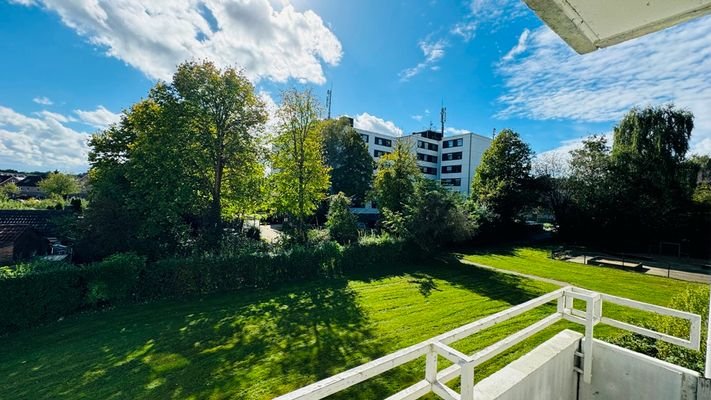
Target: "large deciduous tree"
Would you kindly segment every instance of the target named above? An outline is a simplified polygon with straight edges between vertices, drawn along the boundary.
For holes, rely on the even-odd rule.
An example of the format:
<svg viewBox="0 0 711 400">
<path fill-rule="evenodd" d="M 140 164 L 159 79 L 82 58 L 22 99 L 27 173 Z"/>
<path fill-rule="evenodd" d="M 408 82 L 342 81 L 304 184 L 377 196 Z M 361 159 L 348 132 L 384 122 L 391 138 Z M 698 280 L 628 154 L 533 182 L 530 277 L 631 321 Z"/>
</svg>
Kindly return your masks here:
<svg viewBox="0 0 711 400">
<path fill-rule="evenodd" d="M 190 243 L 199 243 L 212 250 L 219 244 L 223 209 L 241 203 L 240 210 L 253 203 L 253 183 L 261 180 L 265 173 L 259 160 L 261 146 L 257 135 L 266 119 L 265 107 L 255 94 L 252 86 L 240 71 L 230 68 L 221 70 L 209 62 L 188 62 L 180 65 L 171 83 L 158 83 L 149 93 L 148 98 L 133 105 L 119 123 L 93 136 L 90 142 L 90 176 L 93 188 L 90 194 L 91 206 L 87 211 L 86 222 L 89 241 L 98 241 L 104 244 L 103 248 L 91 245 L 99 257 L 115 251 L 130 249 L 155 257 L 172 254 Z"/>
<path fill-rule="evenodd" d="M 384 155 L 378 160 L 378 164 L 375 176 L 373 182 L 373 196 L 377 203 L 378 208 L 382 209 L 386 209 L 391 212 L 402 212 L 413 194 L 416 181 L 422 177 L 422 175 L 417 163 L 416 157 L 407 141 L 399 140 L 396 143 L 392 153 Z"/>
<path fill-rule="evenodd" d="M 614 138 L 611 159 L 618 188 L 620 194 L 618 203 L 620 228 L 627 234 L 642 238 L 649 238 L 662 235 L 674 236 L 669 227 L 674 226 L 679 214 L 688 204 L 695 185 L 691 181 L 689 166 L 685 159 L 689 146 L 689 141 L 694 124 L 692 114 L 685 110 L 676 108 L 672 105 L 654 107 L 635 108 L 628 112 L 614 129 Z"/>
<path fill-rule="evenodd" d="M 511 223 L 527 205 L 531 197 L 531 169 L 532 151 L 516 132 L 505 128 L 495 137 L 490 146 L 483 154 L 481 162 L 476 171 L 472 184 L 472 200 L 476 203 L 488 207 L 497 217 L 500 223 L 505 225 Z"/>
<path fill-rule="evenodd" d="M 58 172 L 48 173 L 48 175 L 38 183 L 39 188 L 47 194 L 63 198 L 65 198 L 69 195 L 76 194 L 81 190 L 77 179 L 73 176 Z"/>
<path fill-rule="evenodd" d="M 254 169 L 255 154 L 258 150 L 254 136 L 258 127 L 265 123 L 267 117 L 263 103 L 255 93 L 251 83 L 242 72 L 232 68 L 220 70 L 211 62 L 190 62 L 180 65 L 173 78 L 171 89 L 172 100 L 178 104 L 197 152 L 194 162 L 199 165 L 199 177 L 210 186 L 210 207 L 206 215 L 212 243 L 216 245 L 222 231 L 222 198 L 226 171 L 236 175 L 231 182 L 242 179 L 241 175 Z"/>
<path fill-rule="evenodd" d="M 331 168 L 331 194 L 342 192 L 351 199 L 354 204 L 362 204 L 372 184 L 373 176 L 374 162 L 368 151 L 367 146 L 358 133 L 350 125 L 348 119 L 342 119 L 325 121 L 322 131 L 324 144 L 323 149 L 325 163 Z"/>
<path fill-rule="evenodd" d="M 271 159 L 273 171 L 270 178 L 275 192 L 273 201 L 276 209 L 289 215 L 294 218 L 294 226 L 295 239 L 300 242 L 305 242 L 307 237 L 306 218 L 312 215 L 325 196 L 330 184 L 329 169 L 324 163 L 322 151 L 323 144 L 320 119 L 321 106 L 310 90 L 300 91 L 293 89 L 282 93 L 282 102 L 278 112 L 278 130 L 273 143 L 273 153 Z"/>
</svg>

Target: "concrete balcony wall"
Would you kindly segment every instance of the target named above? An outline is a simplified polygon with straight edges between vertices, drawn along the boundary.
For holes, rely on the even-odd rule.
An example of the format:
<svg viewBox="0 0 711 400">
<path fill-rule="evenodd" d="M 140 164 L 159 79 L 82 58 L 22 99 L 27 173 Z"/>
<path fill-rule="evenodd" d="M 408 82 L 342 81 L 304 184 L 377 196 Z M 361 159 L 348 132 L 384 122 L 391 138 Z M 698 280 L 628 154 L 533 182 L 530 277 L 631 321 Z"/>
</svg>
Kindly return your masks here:
<svg viewBox="0 0 711 400">
<path fill-rule="evenodd" d="M 576 400 L 577 384 L 577 374 L 574 370 L 575 352 L 579 348 L 582 335 L 570 330 L 565 330 L 555 336 L 497 372 L 481 381 L 475 386 L 474 399 L 485 400 Z"/>
<path fill-rule="evenodd" d="M 592 381 L 588 384 L 574 371 L 575 351 L 579 349 L 583 338 L 581 334 L 569 330 L 565 330 L 476 385 L 474 399 L 479 400 L 711 400 L 698 392 L 700 377 L 699 373 L 598 340 L 593 341 L 593 354 Z"/>
<path fill-rule="evenodd" d="M 595 339 L 593 346 L 593 358 L 592 381 L 589 385 L 580 380 L 580 400 L 624 399 L 629 400 L 703 400 L 696 395 L 700 373 L 604 342 Z"/>
</svg>

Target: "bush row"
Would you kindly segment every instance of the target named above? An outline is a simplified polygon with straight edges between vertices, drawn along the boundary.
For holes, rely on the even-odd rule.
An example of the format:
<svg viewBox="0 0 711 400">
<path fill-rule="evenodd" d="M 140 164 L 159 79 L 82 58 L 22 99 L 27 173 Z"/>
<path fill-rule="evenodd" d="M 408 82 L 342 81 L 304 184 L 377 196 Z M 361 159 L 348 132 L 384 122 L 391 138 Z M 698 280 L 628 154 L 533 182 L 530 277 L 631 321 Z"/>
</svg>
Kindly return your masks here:
<svg viewBox="0 0 711 400">
<path fill-rule="evenodd" d="M 329 242 L 313 247 L 297 247 L 275 254 L 262 253 L 224 257 L 217 256 L 161 260 L 149 263 L 142 257 L 132 254 L 117 254 L 97 263 L 81 266 L 62 264 L 49 266 L 45 263 L 26 264 L 0 274 L 0 334 L 42 324 L 81 311 L 128 303 L 171 297 L 189 296 L 245 288 L 266 288 L 283 282 L 334 277 L 370 266 L 401 262 L 404 256 L 413 257 L 413 251 L 404 251 L 402 243 L 383 240 L 345 247 Z"/>
</svg>

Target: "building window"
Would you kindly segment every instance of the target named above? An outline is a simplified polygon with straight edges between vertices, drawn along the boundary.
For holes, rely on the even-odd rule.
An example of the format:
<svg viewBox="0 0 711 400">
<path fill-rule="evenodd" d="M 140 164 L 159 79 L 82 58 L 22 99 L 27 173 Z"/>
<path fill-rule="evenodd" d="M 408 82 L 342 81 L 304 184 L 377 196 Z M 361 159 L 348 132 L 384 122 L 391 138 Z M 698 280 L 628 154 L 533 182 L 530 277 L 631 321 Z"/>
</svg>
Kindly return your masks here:
<svg viewBox="0 0 711 400">
<path fill-rule="evenodd" d="M 439 132 L 429 130 L 427 131 L 419 132 L 419 133 L 422 137 L 434 140 L 441 140 L 442 136 L 443 135 Z"/>
<path fill-rule="evenodd" d="M 443 148 L 458 147 L 464 146 L 463 145 L 463 138 L 457 138 L 459 139 L 455 139 L 444 141 L 443 144 Z"/>
<path fill-rule="evenodd" d="M 421 140 L 418 140 L 417 143 L 417 147 L 423 149 L 431 150 L 433 151 L 437 151 L 438 149 L 438 145 L 433 143 L 429 143 Z"/>
<path fill-rule="evenodd" d="M 364 142 L 368 143 L 369 141 L 369 135 L 365 134 L 360 134 L 360 136 Z"/>
<path fill-rule="evenodd" d="M 436 175 L 437 173 L 437 169 L 433 167 L 420 167 L 420 169 L 423 174 L 430 175 Z"/>
<path fill-rule="evenodd" d="M 462 158 L 462 152 L 453 152 L 451 153 L 443 153 L 442 156 L 442 161 L 461 160 Z"/>
<path fill-rule="evenodd" d="M 386 139 L 378 137 L 375 137 L 375 144 L 387 147 L 392 147 L 392 142 L 390 139 Z"/>
<path fill-rule="evenodd" d="M 461 186 L 461 179 L 459 178 L 454 178 L 450 179 L 443 179 L 441 180 L 441 184 L 444 186 L 453 186 L 457 187 Z"/>
<path fill-rule="evenodd" d="M 451 165 L 447 166 L 442 166 L 441 171 L 443 173 L 459 173 L 463 170 L 462 169 L 461 165 Z"/>
<path fill-rule="evenodd" d="M 382 151 L 378 150 L 374 150 L 374 157 L 377 158 L 387 154 L 390 154 L 390 152 Z"/>
<path fill-rule="evenodd" d="M 437 163 L 438 157 L 433 155 L 425 154 L 421 153 L 417 153 L 417 159 L 420 161 L 430 162 L 433 163 Z"/>
</svg>

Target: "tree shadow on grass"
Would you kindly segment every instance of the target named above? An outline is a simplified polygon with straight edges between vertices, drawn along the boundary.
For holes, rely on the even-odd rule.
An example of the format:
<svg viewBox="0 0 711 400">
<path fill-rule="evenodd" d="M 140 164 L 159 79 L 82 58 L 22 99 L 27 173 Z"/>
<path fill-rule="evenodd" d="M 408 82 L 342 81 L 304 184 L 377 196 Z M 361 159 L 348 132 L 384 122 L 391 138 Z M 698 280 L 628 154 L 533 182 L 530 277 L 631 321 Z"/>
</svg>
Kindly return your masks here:
<svg viewBox="0 0 711 400">
<path fill-rule="evenodd" d="M 129 307 L 100 314 L 80 316 L 70 322 L 74 327 L 62 334 L 77 335 L 76 340 L 70 338 L 62 343 L 54 343 L 47 327 L 41 329 L 33 343 L 24 343 L 37 352 L 25 348 L 29 356 L 2 358 L 12 363 L 0 368 L 0 374 L 11 369 L 25 384 L 12 385 L 2 398 L 94 398 L 98 399 L 213 398 L 267 399 L 387 354 L 385 348 L 374 334 L 372 325 L 358 304 L 357 297 L 344 280 L 294 285 L 270 292 L 233 294 L 189 302 L 169 302 Z M 382 398 L 392 393 L 391 382 L 380 379 L 370 382 L 359 391 L 342 398 Z M 422 378 L 404 370 L 389 375 L 393 382 L 414 382 Z M 8 376 L 0 376 L 0 386 L 11 383 Z M 21 337 L 12 337 L 9 342 L 23 342 Z"/>
<path fill-rule="evenodd" d="M 433 291 L 442 291 L 437 286 L 432 276 L 426 274 L 420 273 L 413 273 L 409 274 L 414 278 L 407 281 L 417 285 L 420 293 L 425 297 L 429 297 Z"/>
<path fill-rule="evenodd" d="M 74 316 L 61 323 L 19 333 L 5 339 L 4 349 L 0 349 L 0 385 L 6 399 L 81 398 L 99 399 L 214 398 L 267 399 L 369 361 L 396 349 L 376 337 L 375 328 L 359 304 L 357 294 L 349 288 L 347 279 L 293 284 L 266 291 L 243 291 L 187 300 L 128 306 L 102 313 Z M 407 276 L 425 298 L 439 289 L 435 282 L 441 280 L 495 300 L 518 304 L 541 294 L 541 288 L 525 278 L 502 274 L 462 264 L 455 258 L 449 258 L 412 264 L 394 264 L 352 273 L 346 278 L 370 281 L 392 276 Z M 420 362 L 393 371 L 343 393 L 338 398 L 382 398 L 423 378 Z"/>
</svg>

